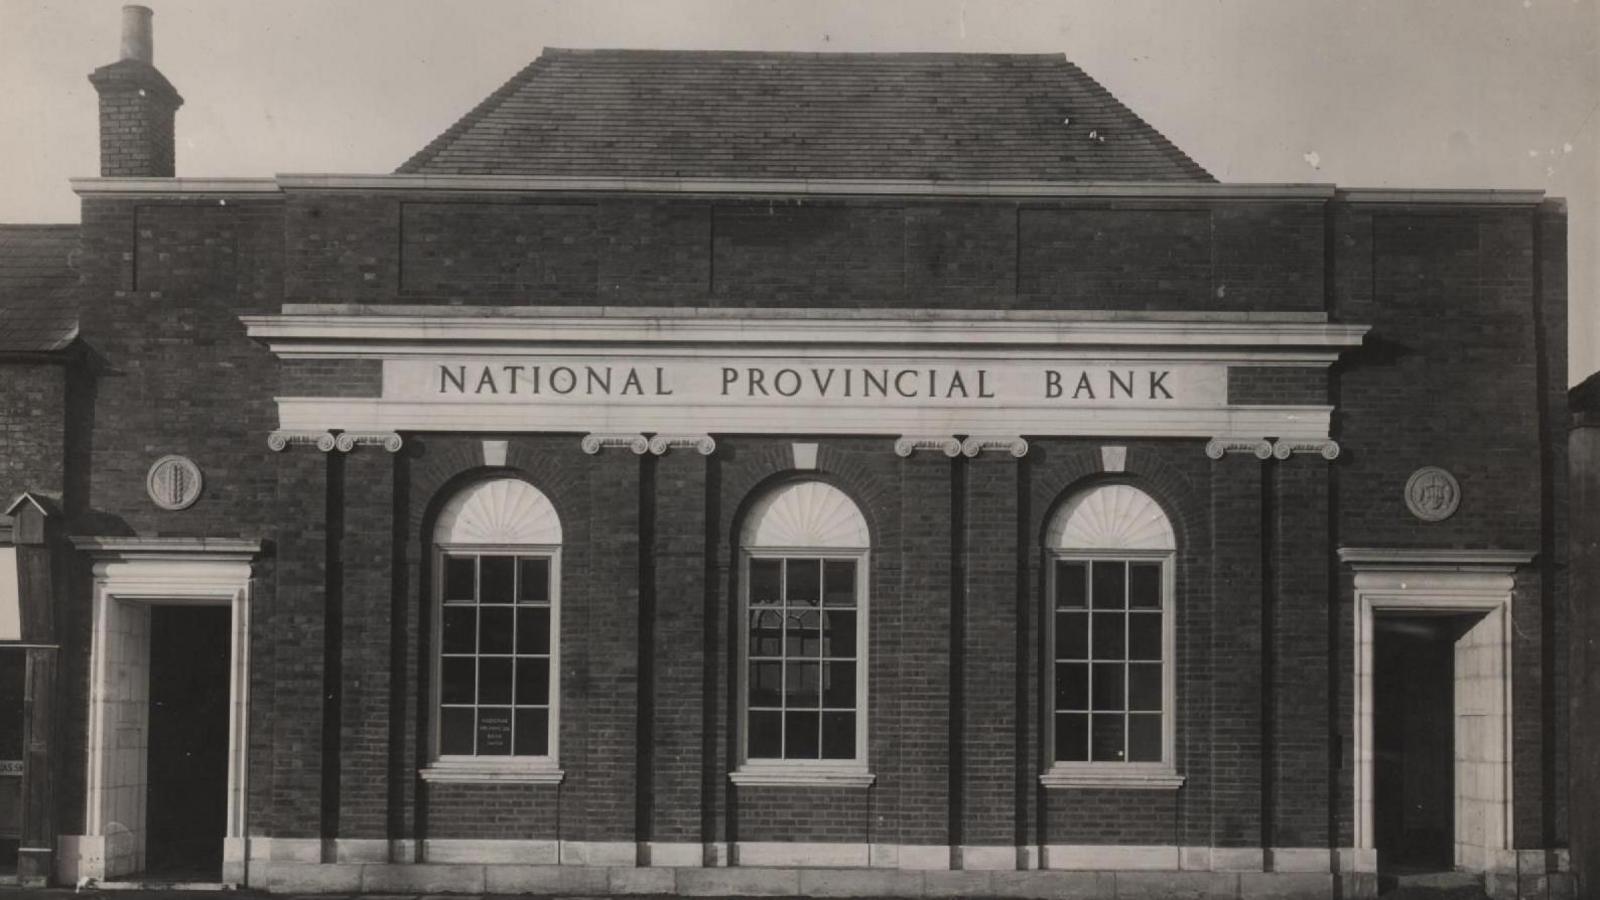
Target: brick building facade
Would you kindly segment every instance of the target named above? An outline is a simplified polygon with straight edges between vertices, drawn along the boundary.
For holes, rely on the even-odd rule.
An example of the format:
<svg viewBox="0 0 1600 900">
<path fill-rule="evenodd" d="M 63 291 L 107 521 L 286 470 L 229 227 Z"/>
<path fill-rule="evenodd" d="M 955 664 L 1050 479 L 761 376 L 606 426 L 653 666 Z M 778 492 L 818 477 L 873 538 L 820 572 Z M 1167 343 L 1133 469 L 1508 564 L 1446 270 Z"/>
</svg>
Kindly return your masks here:
<svg viewBox="0 0 1600 900">
<path fill-rule="evenodd" d="M 173 178 L 171 118 L 181 99 L 151 63 L 136 7 L 131 51 L 90 78 L 101 93 L 103 177 L 76 180 L 83 220 L 70 234 L 72 332 L 0 349 L 0 492 L 10 497 L 18 627 L 0 660 L 30 660 L 6 715 L 27 722 L 17 866 L 23 881 L 114 881 L 166 869 L 274 890 L 664 893 L 1373 896 L 1391 866 L 1472 872 L 1494 896 L 1567 896 L 1565 208 L 1535 192 L 1351 190 L 1322 185 L 1222 185 L 1061 57 L 548 51 L 393 175 Z M 38 290 L 6 291 L 4 316 L 38 309 Z"/>
</svg>

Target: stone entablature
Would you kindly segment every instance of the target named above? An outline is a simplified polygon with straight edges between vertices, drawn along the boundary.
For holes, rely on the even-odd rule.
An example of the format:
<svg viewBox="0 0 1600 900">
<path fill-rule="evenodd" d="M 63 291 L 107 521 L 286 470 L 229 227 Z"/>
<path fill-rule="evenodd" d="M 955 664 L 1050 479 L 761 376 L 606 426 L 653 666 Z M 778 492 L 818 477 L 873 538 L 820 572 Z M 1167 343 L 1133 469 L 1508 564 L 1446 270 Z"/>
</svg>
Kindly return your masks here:
<svg viewBox="0 0 1600 900">
<path fill-rule="evenodd" d="M 1220 433 L 1326 453 L 1332 408 L 1324 403 L 1233 404 L 1228 393 L 1229 369 L 1255 366 L 1300 367 L 1319 372 L 1362 341 L 1365 326 L 1330 323 L 1317 314 L 1104 315 L 1039 312 L 981 312 L 669 309 L 492 309 L 472 314 L 405 307 L 288 307 L 283 315 L 242 317 L 250 334 L 283 359 L 370 359 L 383 363 L 382 396 L 279 396 L 280 434 L 428 431 L 587 432 L 586 450 L 622 433 L 640 454 L 679 434 L 757 433 L 965 435 L 957 451 L 971 457 L 987 448 L 1026 453 L 1021 437 L 1089 435 L 1213 438 Z M 1004 445 L 983 442 L 992 435 L 1005 435 Z"/>
</svg>

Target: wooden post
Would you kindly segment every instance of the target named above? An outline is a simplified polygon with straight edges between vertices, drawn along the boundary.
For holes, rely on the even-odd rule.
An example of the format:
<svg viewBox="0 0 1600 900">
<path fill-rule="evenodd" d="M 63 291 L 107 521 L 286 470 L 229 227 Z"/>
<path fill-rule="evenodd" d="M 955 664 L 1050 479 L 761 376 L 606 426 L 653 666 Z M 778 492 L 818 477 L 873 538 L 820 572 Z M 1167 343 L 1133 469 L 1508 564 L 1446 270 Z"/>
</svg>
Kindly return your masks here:
<svg viewBox="0 0 1600 900">
<path fill-rule="evenodd" d="M 57 656 L 52 571 L 52 550 L 47 503 L 26 493 L 7 512 L 14 517 L 13 537 L 16 547 L 22 642 L 27 645 L 23 708 L 23 759 L 21 829 L 17 867 L 18 879 L 23 886 L 45 886 L 53 875 L 56 837 L 51 762 Z"/>
</svg>

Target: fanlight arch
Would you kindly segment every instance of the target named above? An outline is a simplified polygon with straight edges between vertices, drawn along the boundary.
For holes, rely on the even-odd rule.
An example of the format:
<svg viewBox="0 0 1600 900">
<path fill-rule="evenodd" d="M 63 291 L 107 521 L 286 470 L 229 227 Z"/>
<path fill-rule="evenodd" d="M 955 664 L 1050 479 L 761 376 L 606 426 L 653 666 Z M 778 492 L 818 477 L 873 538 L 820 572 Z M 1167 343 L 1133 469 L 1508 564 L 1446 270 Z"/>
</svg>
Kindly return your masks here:
<svg viewBox="0 0 1600 900">
<path fill-rule="evenodd" d="M 441 544 L 529 545 L 558 545 L 563 541 L 559 516 L 550 501 L 541 491 L 520 479 L 499 478 L 478 483 L 463 490 L 449 501 L 441 513 L 434 531 L 434 542 Z"/>
<path fill-rule="evenodd" d="M 840 490 L 824 482 L 814 480 L 794 483 L 772 491 L 755 504 L 746 520 L 741 536 L 741 544 L 746 549 L 769 548 L 804 548 L 867 549 L 870 545 L 870 536 L 866 521 L 856 504 Z"/>
<path fill-rule="evenodd" d="M 1073 497 L 1058 510 L 1046 534 L 1046 547 L 1056 550 L 1175 550 L 1175 536 L 1170 521 L 1158 503 L 1144 491 L 1127 484 L 1112 484 L 1092 488 Z"/>
</svg>

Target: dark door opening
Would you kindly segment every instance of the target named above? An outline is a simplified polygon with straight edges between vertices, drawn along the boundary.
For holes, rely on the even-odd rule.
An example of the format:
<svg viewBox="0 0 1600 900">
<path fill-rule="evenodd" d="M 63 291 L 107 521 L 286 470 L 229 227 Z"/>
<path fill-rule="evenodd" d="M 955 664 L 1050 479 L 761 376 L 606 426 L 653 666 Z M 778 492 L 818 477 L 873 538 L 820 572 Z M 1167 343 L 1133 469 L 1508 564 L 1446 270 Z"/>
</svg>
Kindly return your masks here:
<svg viewBox="0 0 1600 900">
<path fill-rule="evenodd" d="M 231 609 L 225 607 L 153 606 L 150 621 L 149 728 L 147 758 L 146 877 L 183 881 L 215 881 L 220 878 L 226 821 Z"/>
<path fill-rule="evenodd" d="M 1457 616 L 1380 616 L 1375 619 L 1373 705 L 1375 843 L 1380 870 L 1395 872 L 1449 870 L 1454 863 L 1454 644 L 1462 629 Z"/>
</svg>

